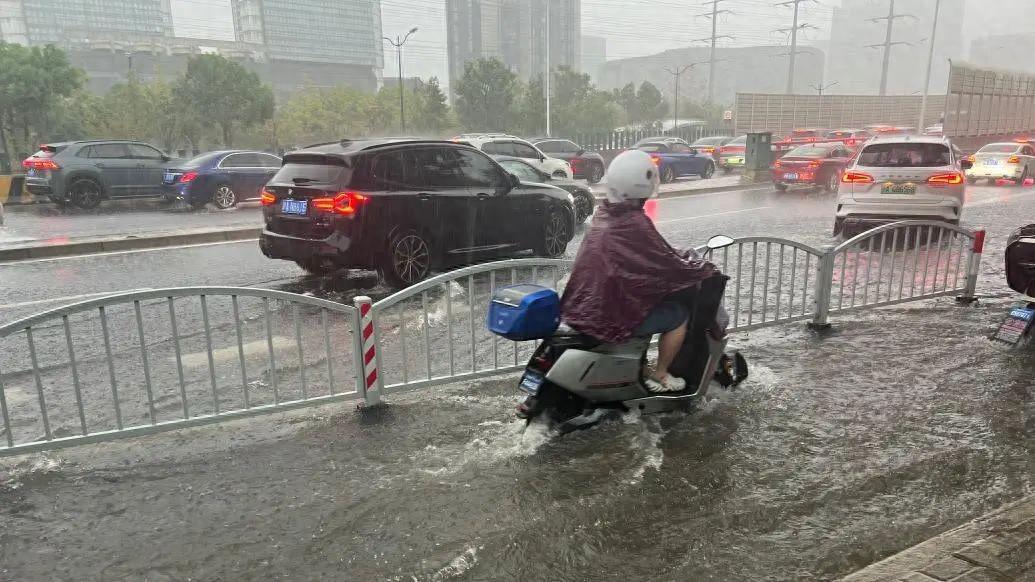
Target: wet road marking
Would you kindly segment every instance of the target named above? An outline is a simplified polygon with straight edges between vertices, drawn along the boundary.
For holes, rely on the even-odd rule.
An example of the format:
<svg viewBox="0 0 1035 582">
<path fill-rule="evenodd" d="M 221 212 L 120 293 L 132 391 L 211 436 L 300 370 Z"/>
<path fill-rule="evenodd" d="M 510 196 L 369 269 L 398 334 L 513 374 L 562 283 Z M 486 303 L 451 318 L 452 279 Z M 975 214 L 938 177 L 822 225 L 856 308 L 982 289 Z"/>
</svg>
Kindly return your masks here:
<svg viewBox="0 0 1035 582">
<path fill-rule="evenodd" d="M 88 253 L 77 255 L 35 259 L 17 260 L 6 262 L 0 262 L 0 268 L 7 266 L 16 266 L 30 264 L 108 256 L 140 253 L 172 250 L 220 245 L 246 243 L 250 243 L 254 244 L 259 238 L 253 239 L 245 239 L 229 241 L 221 241 L 205 243 L 189 244 L 140 249 L 135 249 L 120 251 L 114 251 L 95 253 Z"/>
<path fill-rule="evenodd" d="M 655 224 L 659 225 L 673 223 L 681 222 L 700 219 L 741 213 L 759 211 L 772 208 L 769 206 L 763 206 L 761 207 L 757 207 L 745 209 L 741 209 L 709 214 L 673 219 L 658 221 Z"/>
<path fill-rule="evenodd" d="M 63 302 L 72 303 L 79 300 L 105 296 L 132 292 L 153 290 L 149 287 L 120 291 L 107 291 L 59 297 L 7 304 L 0 304 L 0 310 L 5 309 L 10 309 L 50 303 Z"/>
<path fill-rule="evenodd" d="M 197 352 L 182 355 L 182 365 L 186 368 L 197 368 L 207 366 L 208 362 L 207 352 Z M 238 346 L 234 345 L 224 348 L 212 349 L 213 362 L 221 362 L 235 359 L 239 357 Z M 265 339 L 242 344 L 245 358 L 259 354 L 265 354 L 268 349 L 268 345 Z M 275 351 L 292 349 L 298 351 L 294 340 L 285 336 L 273 336 L 272 341 Z"/>
</svg>

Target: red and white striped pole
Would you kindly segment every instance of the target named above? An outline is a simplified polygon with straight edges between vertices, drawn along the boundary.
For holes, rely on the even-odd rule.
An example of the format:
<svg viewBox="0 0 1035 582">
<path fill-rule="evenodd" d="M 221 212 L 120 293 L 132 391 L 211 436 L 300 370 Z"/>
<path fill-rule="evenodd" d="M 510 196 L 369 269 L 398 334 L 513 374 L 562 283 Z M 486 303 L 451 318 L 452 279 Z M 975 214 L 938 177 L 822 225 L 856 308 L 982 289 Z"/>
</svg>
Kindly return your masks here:
<svg viewBox="0 0 1035 582">
<path fill-rule="evenodd" d="M 967 270 L 965 286 L 963 293 L 957 297 L 957 301 L 964 303 L 971 303 L 977 300 L 976 293 L 976 287 L 986 235 L 986 231 L 982 229 L 974 231 L 974 237 L 970 256 L 967 263 Z"/>
<path fill-rule="evenodd" d="M 367 406 L 374 405 L 380 403 L 382 381 L 379 374 L 377 349 L 373 318 L 371 298 L 366 296 L 356 296 L 353 301 L 358 313 L 357 321 L 358 325 L 354 327 L 355 343 L 355 357 L 357 373 L 357 391 Z"/>
</svg>

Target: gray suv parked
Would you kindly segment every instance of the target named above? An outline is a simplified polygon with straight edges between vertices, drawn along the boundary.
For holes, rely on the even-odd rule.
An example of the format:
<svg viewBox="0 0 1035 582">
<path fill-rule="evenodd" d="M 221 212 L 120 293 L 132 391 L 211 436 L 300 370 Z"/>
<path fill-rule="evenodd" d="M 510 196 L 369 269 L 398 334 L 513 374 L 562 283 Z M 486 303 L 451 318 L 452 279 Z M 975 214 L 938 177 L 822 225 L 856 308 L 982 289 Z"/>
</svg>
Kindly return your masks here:
<svg viewBox="0 0 1035 582">
<path fill-rule="evenodd" d="M 42 145 L 39 151 L 22 162 L 27 174 L 25 184 L 29 192 L 37 196 L 46 196 L 57 205 L 73 204 L 82 208 L 94 208 L 105 198 L 153 197 L 162 195 L 162 180 L 164 170 L 173 159 L 161 151 L 145 143 L 131 141 L 108 140 L 66 142 Z"/>
</svg>

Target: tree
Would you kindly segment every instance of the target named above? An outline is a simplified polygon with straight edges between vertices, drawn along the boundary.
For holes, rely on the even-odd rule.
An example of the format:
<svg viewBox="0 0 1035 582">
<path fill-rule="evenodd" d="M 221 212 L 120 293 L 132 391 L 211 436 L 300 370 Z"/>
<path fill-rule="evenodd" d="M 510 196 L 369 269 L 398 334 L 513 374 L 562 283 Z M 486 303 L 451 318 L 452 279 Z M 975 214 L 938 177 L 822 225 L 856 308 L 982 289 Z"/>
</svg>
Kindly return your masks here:
<svg viewBox="0 0 1035 582">
<path fill-rule="evenodd" d="M 537 76 L 522 87 L 521 95 L 517 102 L 514 113 L 514 126 L 516 130 L 525 135 L 545 135 L 546 100 L 542 76 Z"/>
<path fill-rule="evenodd" d="M 330 88 L 310 88 L 296 94 L 282 105 L 275 118 L 274 141 L 298 146 L 313 142 L 334 140 L 364 135 L 371 131 L 372 124 L 380 124 L 392 114 L 377 104 L 375 96 L 344 87 Z M 385 125 L 376 125 L 374 129 L 384 130 Z"/>
<path fill-rule="evenodd" d="M 654 85 L 647 81 L 640 85 L 636 95 L 637 99 L 637 107 L 640 114 L 638 121 L 646 125 L 655 125 L 668 113 L 668 106 L 665 102 L 661 93 Z"/>
<path fill-rule="evenodd" d="M 446 96 L 442 90 L 437 77 L 432 77 L 426 82 L 419 82 L 412 94 L 413 107 L 409 109 L 413 112 L 412 116 L 408 116 L 411 120 L 412 125 L 420 131 L 430 133 L 440 133 L 452 125 L 451 113 Z"/>
<path fill-rule="evenodd" d="M 498 59 L 479 59 L 465 64 L 465 71 L 454 87 L 456 98 L 455 108 L 461 122 L 467 129 L 482 131 L 505 131 L 512 117 L 514 104 L 520 85 L 515 75 Z"/>
<path fill-rule="evenodd" d="M 232 147 L 235 128 L 255 127 L 273 116 L 274 102 L 271 88 L 261 83 L 257 75 L 237 63 L 218 55 L 199 55 L 188 60 L 186 73 L 176 84 L 175 93 L 177 100 L 184 106 L 184 110 L 192 110 L 203 124 L 220 127 L 224 146 Z"/>
<path fill-rule="evenodd" d="M 624 111 L 627 124 L 635 124 L 641 122 L 641 114 L 639 108 L 639 101 L 637 97 L 637 92 L 634 83 L 631 82 L 620 89 L 614 89 L 612 95 L 613 101 Z"/>
<path fill-rule="evenodd" d="M 30 48 L 0 41 L 0 145 L 13 167 L 15 162 L 14 157 L 19 148 L 27 148 L 32 141 L 33 135 L 44 131 L 50 118 L 50 110 L 62 99 L 69 96 L 82 85 L 83 73 L 70 64 L 64 52 L 52 46 Z"/>
</svg>

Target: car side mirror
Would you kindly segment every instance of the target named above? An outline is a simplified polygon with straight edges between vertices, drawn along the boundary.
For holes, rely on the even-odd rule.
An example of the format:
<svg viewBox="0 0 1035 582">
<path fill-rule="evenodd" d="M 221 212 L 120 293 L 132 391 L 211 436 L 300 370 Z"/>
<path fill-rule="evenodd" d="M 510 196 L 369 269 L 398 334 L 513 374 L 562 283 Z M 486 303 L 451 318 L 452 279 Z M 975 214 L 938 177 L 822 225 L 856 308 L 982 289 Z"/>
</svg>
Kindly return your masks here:
<svg viewBox="0 0 1035 582">
<path fill-rule="evenodd" d="M 973 163 L 970 159 L 964 158 L 960 160 L 960 165 L 963 170 L 968 170 L 972 168 L 973 167 Z"/>
<path fill-rule="evenodd" d="M 167 162 L 171 160 L 172 159 L 171 156 L 170 156 L 166 154 L 162 154 L 161 159 L 163 162 Z"/>
<path fill-rule="evenodd" d="M 515 174 L 509 173 L 507 175 L 508 179 L 508 183 L 509 187 L 508 190 L 516 188 L 520 185 L 520 179 Z"/>
<path fill-rule="evenodd" d="M 585 154 L 586 152 L 587 151 L 583 149 L 579 149 L 576 153 L 577 156 L 581 156 Z"/>
<path fill-rule="evenodd" d="M 707 248 L 711 250 L 715 250 L 729 246 L 735 243 L 734 239 L 725 235 L 716 235 L 709 239 L 706 244 Z"/>
</svg>

